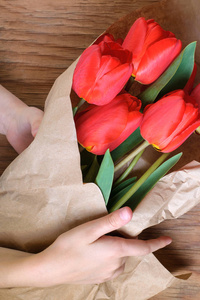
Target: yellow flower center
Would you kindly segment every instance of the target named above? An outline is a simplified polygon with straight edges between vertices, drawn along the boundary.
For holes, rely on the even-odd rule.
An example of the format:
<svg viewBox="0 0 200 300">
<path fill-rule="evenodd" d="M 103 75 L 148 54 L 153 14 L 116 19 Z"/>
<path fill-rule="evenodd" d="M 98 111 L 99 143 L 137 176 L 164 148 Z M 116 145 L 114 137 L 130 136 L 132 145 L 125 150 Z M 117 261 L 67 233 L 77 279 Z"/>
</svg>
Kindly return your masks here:
<svg viewBox="0 0 200 300">
<path fill-rule="evenodd" d="M 158 151 L 162 151 L 161 150 L 157 145 L 153 144 L 152 143 L 153 148 Z"/>
<path fill-rule="evenodd" d="M 92 150 L 93 146 L 89 146 L 85 148 L 86 150 L 90 152 Z"/>
</svg>

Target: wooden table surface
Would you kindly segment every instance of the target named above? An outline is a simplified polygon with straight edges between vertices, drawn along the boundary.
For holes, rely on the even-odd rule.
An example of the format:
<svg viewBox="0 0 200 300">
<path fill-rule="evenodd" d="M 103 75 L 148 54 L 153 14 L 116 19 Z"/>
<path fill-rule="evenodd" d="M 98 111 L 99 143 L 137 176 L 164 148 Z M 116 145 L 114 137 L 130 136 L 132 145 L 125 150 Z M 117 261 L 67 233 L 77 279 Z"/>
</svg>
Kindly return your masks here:
<svg viewBox="0 0 200 300">
<path fill-rule="evenodd" d="M 118 0 L 114 1 L 98 0 L 36 0 L 32 1 L 22 0 L 0 0 L 0 83 L 29 105 L 33 105 L 43 109 L 45 99 L 54 81 L 81 53 L 97 36 L 116 20 L 133 10 L 148 4 L 159 2 L 155 0 Z M 153 237 L 161 234 L 170 235 L 173 239 L 173 243 L 164 249 L 157 252 L 156 255 L 163 264 L 172 272 L 179 273 L 193 271 L 190 280 L 183 281 L 152 298 L 153 300 L 182 299 L 200 300 L 200 240 L 199 236 L 200 228 L 199 218 L 200 214 L 200 204 L 198 206 L 178 220 L 168 221 L 144 232 L 143 237 Z M 0 136 L 0 174 L 17 155 L 3 136 Z"/>
</svg>

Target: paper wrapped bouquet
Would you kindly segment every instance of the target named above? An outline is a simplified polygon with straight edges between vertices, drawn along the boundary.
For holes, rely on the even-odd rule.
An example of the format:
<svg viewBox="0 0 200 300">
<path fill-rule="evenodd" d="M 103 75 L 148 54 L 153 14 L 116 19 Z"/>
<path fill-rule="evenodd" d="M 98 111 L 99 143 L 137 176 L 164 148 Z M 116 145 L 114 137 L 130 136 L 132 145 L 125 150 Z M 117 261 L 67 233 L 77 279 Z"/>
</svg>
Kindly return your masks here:
<svg viewBox="0 0 200 300">
<path fill-rule="evenodd" d="M 0 182 L 0 197 L 1 201 L 0 222 L 0 242 L 2 246 L 33 252 L 41 251 L 62 233 L 80 224 L 107 214 L 103 197 L 98 187 L 92 183 L 83 184 L 80 166 L 80 157 L 72 112 L 71 94 L 72 79 L 77 60 L 56 80 L 46 100 L 44 118 L 36 138 L 30 146 L 10 164 L 1 177 Z M 179 280 L 166 270 L 153 254 L 142 257 L 128 259 L 124 274 L 109 282 L 97 285 L 66 285 L 43 289 L 27 288 L 0 289 L 0 299 L 4 300 L 15 299 L 33 299 L 100 300 L 109 299 L 113 300 L 130 299 L 143 300 L 148 299 L 167 288 L 173 283 Z M 134 212 L 132 221 L 121 229 L 122 234 L 136 236 L 141 233 L 144 229 L 168 219 L 179 217 L 200 202 L 200 162 L 200 155 L 198 151 L 191 153 L 190 148 L 194 149 L 199 141 L 195 136 L 190 139 L 190 146 L 183 146 L 184 157 L 181 162 L 182 166 L 188 163 L 178 171 L 173 172 L 161 179 L 142 201 Z M 200 27 L 199 20 L 195 17 L 200 5 L 198 0 L 189 2 L 184 1 L 184 8 L 179 1 L 170 0 L 133 12 L 112 25 L 107 31 L 117 38 L 125 36 L 136 18 L 143 16 L 147 19 L 152 18 L 165 28 L 174 32 L 182 41 L 185 46 L 190 42 L 200 39 L 197 29 Z M 200 62 L 200 53 L 198 44 L 196 60 L 198 66 Z M 200 80 L 200 72 L 196 76 Z M 147 159 L 146 163 L 152 163 Z"/>
</svg>

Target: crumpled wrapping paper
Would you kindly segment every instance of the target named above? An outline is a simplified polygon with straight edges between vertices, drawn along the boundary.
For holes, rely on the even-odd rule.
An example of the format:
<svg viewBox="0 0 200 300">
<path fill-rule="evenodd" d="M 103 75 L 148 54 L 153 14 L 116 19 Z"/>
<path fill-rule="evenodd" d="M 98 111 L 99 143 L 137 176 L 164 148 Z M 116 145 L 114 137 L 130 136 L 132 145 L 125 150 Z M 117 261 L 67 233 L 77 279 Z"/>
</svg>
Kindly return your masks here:
<svg viewBox="0 0 200 300">
<path fill-rule="evenodd" d="M 80 159 L 72 113 L 70 96 L 72 77 L 76 62 L 74 62 L 55 82 L 47 98 L 45 105 L 45 115 L 38 133 L 32 144 L 10 164 L 1 177 L 0 182 L 0 199 L 1 203 L 0 218 L 0 245 L 32 252 L 40 251 L 52 242 L 60 234 L 88 220 L 97 218 L 107 213 L 101 193 L 97 186 L 93 184 L 83 184 L 80 167 Z M 145 300 L 157 294 L 179 280 L 166 270 L 152 253 L 144 257 L 128 258 L 124 274 L 109 282 L 97 285 L 65 285 L 48 288 L 22 288 L 0 289 L 0 299 L 5 300 L 15 299 L 26 300 L 45 299 L 102 300 L 109 299 L 113 300 L 130 299 Z M 178 171 L 165 176 L 143 200 L 134 212 L 132 221 L 121 229 L 122 233 L 134 236 L 138 234 L 144 229 L 168 219 L 179 217 L 200 202 L 200 162 L 194 161 Z M 198 34 L 193 27 L 198 25 L 195 16 L 199 6 L 198 0 L 192 0 L 189 4 L 185 1 L 175 0 L 168 0 L 133 13 L 113 25 L 108 31 L 124 36 L 130 26 L 137 17 L 142 16 L 155 19 L 165 28 L 172 31 L 186 43 L 198 38 Z M 200 160 L 198 152 L 193 158 Z M 198 55 L 196 64 L 200 61 Z M 187 147 L 183 150 L 187 153 Z"/>
</svg>

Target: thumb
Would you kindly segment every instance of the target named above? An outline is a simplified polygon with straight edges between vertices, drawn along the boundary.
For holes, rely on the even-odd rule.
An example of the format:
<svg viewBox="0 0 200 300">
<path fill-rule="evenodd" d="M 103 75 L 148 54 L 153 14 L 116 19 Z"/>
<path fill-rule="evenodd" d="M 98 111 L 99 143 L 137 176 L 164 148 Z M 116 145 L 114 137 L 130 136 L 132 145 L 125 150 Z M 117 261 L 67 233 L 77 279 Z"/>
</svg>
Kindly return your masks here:
<svg viewBox="0 0 200 300">
<path fill-rule="evenodd" d="M 87 227 L 88 231 L 87 233 L 91 243 L 92 242 L 93 242 L 102 236 L 106 234 L 116 230 L 128 223 L 132 218 L 132 210 L 128 207 L 124 207 L 111 213 L 105 216 L 95 220 L 89 222 L 89 226 Z"/>
</svg>

